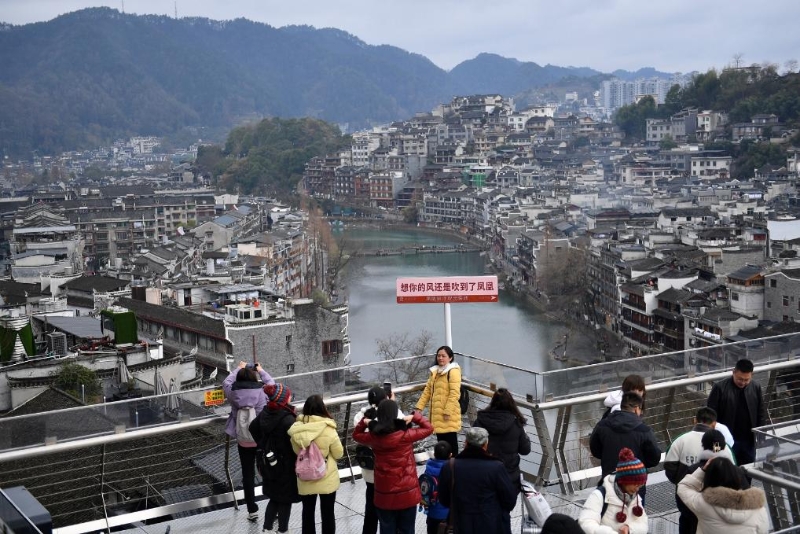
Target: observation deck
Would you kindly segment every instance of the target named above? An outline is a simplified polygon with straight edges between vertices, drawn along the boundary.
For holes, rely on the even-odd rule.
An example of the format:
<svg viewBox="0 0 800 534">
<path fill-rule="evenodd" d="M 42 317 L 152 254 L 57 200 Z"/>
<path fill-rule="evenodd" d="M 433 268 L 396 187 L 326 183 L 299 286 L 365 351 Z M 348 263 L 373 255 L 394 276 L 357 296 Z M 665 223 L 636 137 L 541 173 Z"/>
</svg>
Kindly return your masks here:
<svg viewBox="0 0 800 534">
<path fill-rule="evenodd" d="M 55 534 L 78 534 L 103 531 L 191 534 L 261 531 L 265 506 L 258 480 L 256 490 L 261 516 L 257 523 L 247 522 L 235 443 L 228 442 L 223 431 L 228 405 L 205 406 L 206 392 L 219 387 L 209 387 L 69 409 L 0 418 L 0 489 L 23 485 L 51 514 Z M 580 507 L 599 479 L 600 465 L 589 453 L 588 438 L 604 409 L 601 401 L 630 374 L 642 374 L 648 386 L 644 421 L 652 427 L 664 452 L 674 438 L 692 427 L 695 411 L 704 404 L 714 381 L 728 377 L 737 359 L 747 357 L 755 363 L 754 378 L 762 387 L 771 425 L 756 429 L 757 461 L 745 468 L 767 494 L 772 532 L 800 532 L 800 488 L 800 335 L 787 335 L 539 373 L 466 354 L 457 355 L 472 402 L 462 424 L 466 428 L 500 386 L 511 390 L 528 421 L 526 429 L 532 440 L 532 454 L 520 458 L 523 477 L 541 489 L 554 511 L 577 517 Z M 434 356 L 425 355 L 274 378 L 290 386 L 298 403 L 313 393 L 322 393 L 337 422 L 346 453 L 340 463 L 341 486 L 336 496 L 337 532 L 361 533 L 365 488 L 353 456 L 352 417 L 365 403 L 369 385 L 391 380 L 402 408 L 409 411 L 418 398 Z M 651 533 L 678 532 L 673 488 L 659 466 L 651 471 L 648 481 L 648 513 Z M 4 493 L 0 493 L 0 513 L 5 520 L 17 512 Z M 300 532 L 300 503 L 291 511 L 290 532 Z M 523 507 L 519 503 L 512 515 L 512 531 L 519 532 Z M 425 515 L 417 513 L 417 532 L 425 532 Z M 38 532 L 32 522 L 14 532 Z M 422 443 L 421 450 L 433 448 L 433 437 Z M 325 391 L 310 390 L 322 382 Z"/>
</svg>

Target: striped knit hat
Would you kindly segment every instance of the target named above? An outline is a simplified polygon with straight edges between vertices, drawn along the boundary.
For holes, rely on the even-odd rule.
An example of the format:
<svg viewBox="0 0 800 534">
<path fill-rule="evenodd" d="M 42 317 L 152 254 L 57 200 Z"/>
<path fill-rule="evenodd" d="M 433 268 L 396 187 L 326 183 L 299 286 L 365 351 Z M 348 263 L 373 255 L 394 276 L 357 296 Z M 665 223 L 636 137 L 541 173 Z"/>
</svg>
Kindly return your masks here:
<svg viewBox="0 0 800 534">
<path fill-rule="evenodd" d="M 287 386 L 282 383 L 272 384 L 266 385 L 263 389 L 269 400 L 269 405 L 273 407 L 284 407 L 290 402 L 291 396 L 291 391 Z"/>
<path fill-rule="evenodd" d="M 635 484 L 642 485 L 646 484 L 647 478 L 647 472 L 643 463 L 635 457 L 633 451 L 628 448 L 622 448 L 619 454 L 619 462 L 616 468 L 615 480 L 618 485 Z"/>
</svg>

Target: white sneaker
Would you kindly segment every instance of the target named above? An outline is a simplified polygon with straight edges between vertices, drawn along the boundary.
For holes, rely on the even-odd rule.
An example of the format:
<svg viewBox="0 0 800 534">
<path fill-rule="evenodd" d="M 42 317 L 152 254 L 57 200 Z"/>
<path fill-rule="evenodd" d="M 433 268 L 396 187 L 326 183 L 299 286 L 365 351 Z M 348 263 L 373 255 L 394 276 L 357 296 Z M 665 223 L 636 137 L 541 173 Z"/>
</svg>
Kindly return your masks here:
<svg viewBox="0 0 800 534">
<path fill-rule="evenodd" d="M 247 519 L 252 522 L 256 522 L 259 518 L 259 516 L 258 512 L 253 512 L 248 514 Z"/>
</svg>

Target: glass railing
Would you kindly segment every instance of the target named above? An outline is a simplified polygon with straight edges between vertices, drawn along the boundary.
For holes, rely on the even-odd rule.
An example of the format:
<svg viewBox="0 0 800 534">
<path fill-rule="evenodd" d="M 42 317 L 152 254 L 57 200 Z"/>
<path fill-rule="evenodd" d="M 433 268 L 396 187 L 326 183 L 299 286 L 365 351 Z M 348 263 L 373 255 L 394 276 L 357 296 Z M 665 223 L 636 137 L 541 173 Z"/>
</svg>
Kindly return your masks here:
<svg viewBox="0 0 800 534">
<path fill-rule="evenodd" d="M 800 441 L 800 419 L 758 428 L 754 431 L 756 438 L 756 461 L 761 464 L 760 468 L 800 486 Z"/>
<path fill-rule="evenodd" d="M 600 392 L 619 387 L 626 376 L 632 374 L 639 374 L 645 378 L 646 383 L 657 383 L 662 381 L 693 377 L 717 372 L 734 367 L 737 360 L 747 357 L 757 365 L 785 361 L 800 357 L 800 334 L 785 335 L 675 352 L 658 354 L 560 370 L 548 371 L 541 374 L 543 400 L 548 400 L 586 394 L 592 392 Z"/>
<path fill-rule="evenodd" d="M 489 391 L 505 386 L 519 398 L 533 404 L 617 389 L 628 374 L 641 374 L 649 384 L 701 376 L 732 368 L 738 359 L 746 357 L 754 361 L 757 366 L 800 358 L 800 335 L 794 334 L 677 352 L 647 356 L 540 373 L 467 354 L 458 354 L 464 382 Z M 227 416 L 229 409 L 218 383 L 189 390 L 102 403 L 62 410 L 0 419 L 0 451 L 61 442 L 207 418 Z M 422 355 L 296 374 L 274 378 L 289 385 L 297 404 L 316 392 L 330 398 L 343 395 L 366 392 L 370 386 L 386 381 L 404 385 L 425 383 L 434 355 Z M 141 392 L 154 390 L 152 385 L 141 384 Z"/>
<path fill-rule="evenodd" d="M 144 396 L 48 412 L 4 418 L 0 418 L 0 451 L 65 442 L 209 418 L 226 417 L 231 410 L 218 383 L 189 390 L 155 395 L 145 395 L 155 389 L 153 385 L 137 381 L 138 390 Z M 326 398 L 367 391 L 371 385 L 389 381 L 395 384 L 406 384 L 426 380 L 428 368 L 433 360 L 433 355 L 424 355 L 305 373 L 300 373 L 274 378 L 290 386 L 296 403 L 301 406 L 304 399 L 313 394 L 320 393 Z"/>
</svg>

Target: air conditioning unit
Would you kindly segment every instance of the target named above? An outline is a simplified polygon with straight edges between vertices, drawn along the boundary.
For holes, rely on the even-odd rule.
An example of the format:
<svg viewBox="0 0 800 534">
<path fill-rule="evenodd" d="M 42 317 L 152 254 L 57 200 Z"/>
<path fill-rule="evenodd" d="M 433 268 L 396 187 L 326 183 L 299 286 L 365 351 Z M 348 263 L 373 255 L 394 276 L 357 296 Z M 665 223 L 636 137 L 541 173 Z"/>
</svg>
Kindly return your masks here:
<svg viewBox="0 0 800 534">
<path fill-rule="evenodd" d="M 55 332 L 53 333 L 47 334 L 47 343 L 48 351 L 52 352 L 54 355 L 63 356 L 67 355 L 66 336 L 63 332 Z"/>
</svg>

